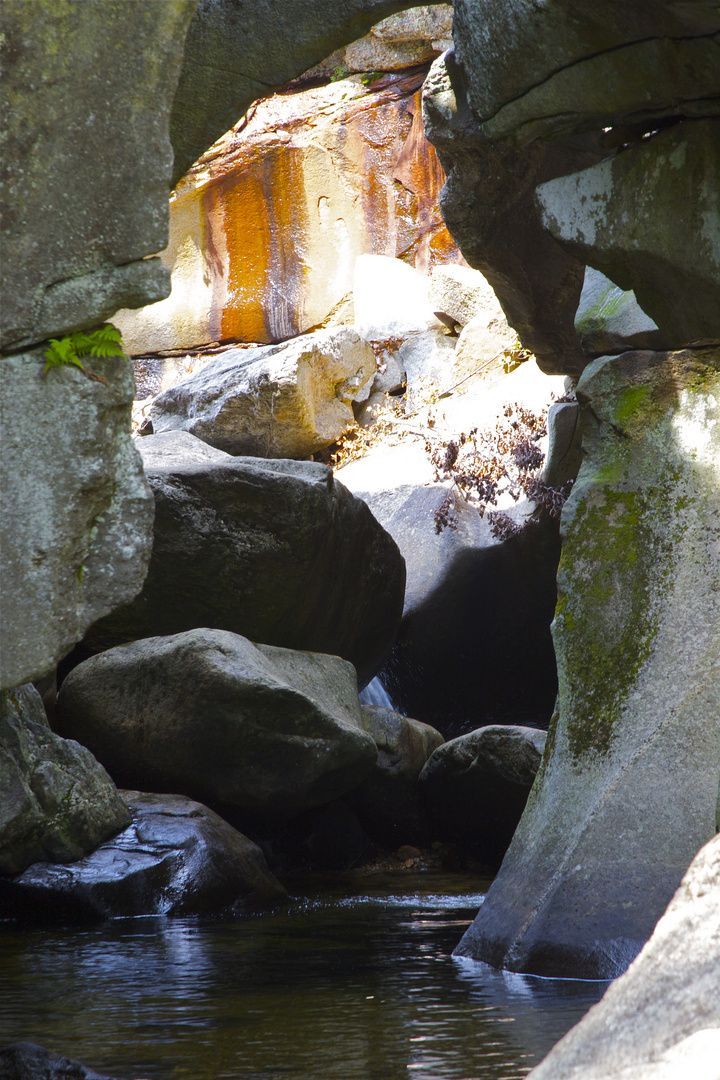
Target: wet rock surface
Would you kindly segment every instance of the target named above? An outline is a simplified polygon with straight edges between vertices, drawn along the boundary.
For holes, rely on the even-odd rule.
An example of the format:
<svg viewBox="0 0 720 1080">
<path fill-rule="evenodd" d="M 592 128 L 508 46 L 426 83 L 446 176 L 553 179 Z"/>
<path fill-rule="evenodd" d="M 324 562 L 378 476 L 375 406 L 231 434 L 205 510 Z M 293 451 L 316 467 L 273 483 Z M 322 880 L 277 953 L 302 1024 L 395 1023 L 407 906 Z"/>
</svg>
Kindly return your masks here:
<svg viewBox="0 0 720 1080">
<path fill-rule="evenodd" d="M 337 654 L 354 663 L 362 686 L 377 672 L 388 652 L 400 620 L 404 587 L 404 562 L 394 541 L 373 518 L 367 506 L 334 480 L 329 468 L 319 463 L 230 457 L 182 431 L 146 437 L 138 441 L 156 504 L 154 543 L 147 580 L 139 597 L 93 627 L 86 639 L 90 647 L 103 648 L 139 638 L 176 633 L 203 625 L 231 631 L 267 644 Z"/>
<path fill-rule="evenodd" d="M 553 630 L 559 673 L 558 706 L 549 733 L 550 745 L 513 842 L 477 918 L 457 951 L 500 967 L 546 975 L 612 978 L 622 973 L 646 941 L 696 852 L 715 833 L 720 741 L 718 506 L 718 383 L 720 364 L 716 349 L 667 353 L 630 353 L 598 360 L 584 373 L 577 390 L 582 406 L 585 460 L 562 517 L 563 550 L 558 579 L 559 594 Z"/>
<path fill-rule="evenodd" d="M 22 1042 L 12 1044 L 0 1050 L 0 1080 L 119 1080 L 92 1071 L 73 1059 L 48 1051 L 43 1047 L 33 1043 Z"/>
<path fill-rule="evenodd" d="M 485 864 L 499 865 L 508 847 L 521 816 L 540 764 L 546 738 L 546 731 L 510 725 L 484 727 L 451 740 L 435 750 L 420 774 L 420 799 L 434 839 L 454 844 Z"/>
<path fill-rule="evenodd" d="M 211 810 L 197 802 L 178 795 L 122 791 L 132 814 L 132 823 L 117 836 L 101 845 L 95 852 L 71 864 L 38 862 L 15 878 L 0 878 L 0 912 L 5 916 L 44 922 L 88 923 L 113 918 L 158 914 L 180 916 L 239 911 L 283 900 L 286 892 L 269 870 L 260 849 Z"/>
<path fill-rule="evenodd" d="M 0 692 L 0 875 L 14 875 L 42 859 L 62 861 L 78 859 L 126 826 L 129 820 L 129 811 L 107 773 L 86 748 L 73 741 L 60 738 L 49 730 L 40 696 L 33 686 L 28 685 Z"/>
<path fill-rule="evenodd" d="M 170 637 L 146 639 L 99 654 L 74 669 L 62 685 L 56 712 L 57 728 L 86 743 L 122 785 L 189 795 L 215 806 L 228 805 L 252 819 L 278 819 L 334 799 L 354 787 L 371 769 L 378 755 L 374 742 L 362 727 L 354 667 L 338 657 L 257 645 L 237 635 L 218 630 L 200 629 Z"/>
</svg>

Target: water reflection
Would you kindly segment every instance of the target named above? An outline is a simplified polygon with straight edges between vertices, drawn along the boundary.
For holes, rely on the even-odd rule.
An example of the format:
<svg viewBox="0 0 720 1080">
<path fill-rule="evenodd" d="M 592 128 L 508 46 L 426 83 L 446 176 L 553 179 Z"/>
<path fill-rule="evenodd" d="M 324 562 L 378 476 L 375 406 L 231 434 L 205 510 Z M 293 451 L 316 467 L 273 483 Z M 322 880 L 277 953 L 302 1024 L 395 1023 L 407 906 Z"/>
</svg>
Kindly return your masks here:
<svg viewBox="0 0 720 1080">
<path fill-rule="evenodd" d="M 142 919 L 118 921 L 90 931 L 3 931 L 0 940 L 0 1040 L 31 1039 L 116 1076 L 200 1080 L 401 1080 L 511 1080 L 525 1073 L 603 992 L 596 984 L 551 984 L 544 980 L 509 980 L 490 969 L 453 960 L 450 954 L 481 902 L 476 882 L 459 876 L 439 881 L 428 876 L 428 888 L 408 879 L 343 882 L 341 892 L 318 892 L 313 885 L 286 910 L 241 921 Z"/>
</svg>

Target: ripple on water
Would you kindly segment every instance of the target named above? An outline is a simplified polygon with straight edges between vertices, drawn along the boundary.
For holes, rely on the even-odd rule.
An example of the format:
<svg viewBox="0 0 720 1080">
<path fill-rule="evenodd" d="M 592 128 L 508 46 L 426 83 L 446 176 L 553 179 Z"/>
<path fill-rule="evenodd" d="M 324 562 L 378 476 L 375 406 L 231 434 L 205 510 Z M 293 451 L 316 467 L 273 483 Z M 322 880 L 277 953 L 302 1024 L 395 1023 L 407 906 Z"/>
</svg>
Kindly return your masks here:
<svg viewBox="0 0 720 1080">
<path fill-rule="evenodd" d="M 355 895 L 307 889 L 281 911 L 235 921 L 149 918 L 117 921 L 92 930 L 28 931 L 5 926 L 0 944 L 0 1044 L 28 1038 L 117 1077 L 178 1080 L 508 1080 L 523 1076 L 602 994 L 606 984 L 571 983 L 512 975 L 452 958 L 450 954 L 484 898 L 475 879 L 452 874 L 426 888 L 415 878 L 410 886 L 364 878 Z"/>
</svg>

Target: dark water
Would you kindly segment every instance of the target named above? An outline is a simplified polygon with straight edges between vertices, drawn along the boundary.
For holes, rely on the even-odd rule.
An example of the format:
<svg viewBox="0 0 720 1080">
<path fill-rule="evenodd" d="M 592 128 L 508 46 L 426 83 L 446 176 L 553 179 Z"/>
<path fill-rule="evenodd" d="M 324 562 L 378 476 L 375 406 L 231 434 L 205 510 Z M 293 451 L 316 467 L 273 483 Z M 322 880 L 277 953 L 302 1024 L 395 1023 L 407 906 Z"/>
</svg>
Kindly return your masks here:
<svg viewBox="0 0 720 1080">
<path fill-rule="evenodd" d="M 124 1078 L 188 1078 L 198 1080 L 506 1080 L 523 1076 L 602 994 L 606 984 L 552 981 L 499 973 L 452 959 L 450 954 L 481 901 L 482 882 L 462 875 L 347 875 L 329 892 L 307 881 L 283 911 L 232 921 L 151 918 L 117 921 L 96 929 L 32 930 L 0 928 L 0 1045 L 25 1038 L 80 1060 L 94 1069 Z"/>
</svg>

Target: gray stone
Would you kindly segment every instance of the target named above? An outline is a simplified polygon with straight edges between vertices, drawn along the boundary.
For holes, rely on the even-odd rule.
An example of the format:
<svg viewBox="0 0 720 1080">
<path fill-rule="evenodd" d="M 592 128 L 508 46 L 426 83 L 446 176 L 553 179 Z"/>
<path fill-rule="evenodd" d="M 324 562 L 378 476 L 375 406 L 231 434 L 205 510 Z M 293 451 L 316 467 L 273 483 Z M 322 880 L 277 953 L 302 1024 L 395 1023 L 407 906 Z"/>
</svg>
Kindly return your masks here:
<svg viewBox="0 0 720 1080">
<path fill-rule="evenodd" d="M 182 59 L 184 38 L 196 0 L 178 0 L 160 5 L 149 0 L 131 4 L 110 0 L 101 4 L 73 2 L 61 5 L 10 0 L 3 4 L 3 30 L 6 54 L 2 141 L 4 145 L 3 248 L 1 349 L 16 352 L 26 345 L 82 327 L 95 325 L 120 307 L 135 307 L 160 299 L 169 293 L 169 275 L 157 261 L 144 258 L 166 247 L 168 230 L 168 194 L 173 157 L 168 133 L 170 110 Z"/>
<path fill-rule="evenodd" d="M 91 380 L 73 365 L 44 372 L 44 359 L 38 350 L 2 359 L 3 388 L 0 412 L 3 454 L 0 572 L 3 616 L 0 632 L 1 687 L 10 687 L 45 676 L 65 656 L 93 622 L 138 594 L 146 573 L 152 540 L 153 500 L 129 431 L 134 384 L 131 366 L 124 357 L 88 358 L 86 366 L 104 377 L 106 384 Z"/>
<path fill-rule="evenodd" d="M 429 757 L 444 741 L 443 736 L 430 726 L 403 716 L 390 708 L 362 705 L 362 726 L 372 737 L 378 749 L 377 763 L 368 776 L 346 796 L 347 804 L 352 807 L 369 836 L 378 843 L 393 850 L 404 844 L 417 844 L 427 840 L 427 830 L 420 807 L 418 795 L 418 778 Z"/>
<path fill-rule="evenodd" d="M 156 504 L 154 544 L 147 579 L 139 597 L 96 624 L 85 638 L 92 648 L 103 648 L 144 637 L 173 634 L 204 625 L 229 630 L 268 644 L 340 655 L 354 663 L 362 686 L 377 672 L 388 652 L 401 618 L 405 576 L 404 561 L 395 543 L 372 516 L 367 506 L 334 480 L 330 469 L 318 463 L 230 457 L 182 431 L 138 439 Z"/>
<path fill-rule="evenodd" d="M 524 345 L 535 354 L 542 369 L 549 373 L 578 374 L 586 362 L 573 324 L 582 288 L 584 263 L 564 251 L 544 229 L 534 190 L 539 183 L 597 162 L 598 153 L 537 142 L 521 150 L 491 142 L 469 108 L 463 72 L 451 51 L 433 63 L 423 91 L 423 116 L 426 136 L 435 147 L 447 177 L 440 204 L 447 226 L 469 264 L 482 272 L 495 292 L 509 324 L 515 329 Z"/>
<path fill-rule="evenodd" d="M 534 0 L 489 0 L 481 5 L 474 0 L 454 0 L 454 31 L 459 63 L 466 69 L 472 107 L 482 121 L 490 120 L 507 103 L 514 102 L 543 84 L 552 85 L 556 73 L 569 72 L 592 59 L 597 61 L 628 44 L 667 37 L 680 39 L 720 31 L 720 16 L 715 5 L 708 3 L 677 4 L 669 0 L 653 0 L 640 4 L 629 4 L 624 0 L 607 0 L 601 7 L 592 0 L 546 0 L 540 5 Z M 597 85 L 608 98 L 618 93 L 614 85 L 618 78 Z M 572 110 L 573 100 L 564 98 L 564 112 Z M 621 75 L 633 76 L 623 65 Z"/>
<path fill-rule="evenodd" d="M 369 35 L 388 42 L 446 39 L 452 37 L 453 4 L 443 3 L 435 5 L 414 6 L 409 10 L 387 17 L 372 27 Z"/>
<path fill-rule="evenodd" d="M 716 120 L 688 120 L 640 141 L 594 167 L 539 185 L 538 194 L 546 227 L 576 256 L 593 265 L 624 289 L 633 290 L 642 309 L 653 319 L 672 348 L 720 337 L 720 119 Z"/>
<path fill-rule="evenodd" d="M 113 1080 L 113 1078 L 99 1074 L 87 1068 L 80 1063 L 61 1055 L 53 1053 L 34 1043 L 22 1042 L 12 1044 L 0 1050 L 0 1080 Z"/>
<path fill-rule="evenodd" d="M 553 631 L 559 678 L 558 702 L 544 762 L 510 849 L 479 914 L 458 948 L 458 953 L 514 970 L 552 976 L 611 978 L 621 974 L 646 941 L 696 852 L 715 833 L 720 765 L 720 507 L 720 352 L 711 349 L 676 353 L 631 352 L 593 362 L 576 388 L 583 408 L 583 465 L 562 517 L 563 551 L 558 578 L 559 595 Z"/>
<path fill-rule="evenodd" d="M 246 638 L 220 630 L 199 629 L 168 637 L 144 639 L 95 656 L 75 668 L 62 684 L 56 708 L 57 729 L 85 743 L 121 785 L 185 794 L 215 806 L 226 805 L 251 816 L 266 819 L 280 818 L 332 800 L 355 786 L 371 768 L 377 757 L 374 741 L 362 728 L 355 673 L 352 665 L 338 657 L 251 644 Z"/>
<path fill-rule="evenodd" d="M 632 291 L 623 291 L 598 270 L 586 267 L 584 285 L 575 319 L 575 326 L 585 352 L 591 356 L 607 355 L 634 349 L 662 349 L 668 345 L 655 323 L 640 307 Z"/>
<path fill-rule="evenodd" d="M 485 326 L 494 320 L 503 319 L 503 314 L 493 290 L 484 276 L 479 271 L 459 265 L 448 264 L 434 267 L 431 271 L 429 297 L 432 308 L 449 316 L 462 327 L 466 326 L 470 321 L 481 315 L 485 316 Z"/>
<path fill-rule="evenodd" d="M 344 52 L 344 66 L 348 72 L 379 72 L 400 70 L 422 64 L 436 57 L 437 51 L 431 42 L 426 40 L 406 41 L 385 41 L 369 35 L 349 45 Z"/>
<path fill-rule="evenodd" d="M 326 0 L 296 0 L 279 5 L 267 0 L 252 4 L 238 4 L 236 0 L 200 0 L 187 33 L 182 71 L 174 101 L 170 128 L 175 157 L 174 184 L 217 138 L 234 125 L 254 100 L 304 73 L 340 48 L 361 37 L 383 18 L 413 4 L 395 0 L 347 0 L 342 5 L 328 6 Z"/>
<path fill-rule="evenodd" d="M 37 863 L 12 880 L 0 879 L 0 908 L 5 916 L 35 921 L 88 923 L 111 918 L 153 915 L 184 916 L 250 909 L 285 899 L 286 891 L 268 869 L 262 850 L 208 808 L 184 796 L 122 791 L 132 813 L 132 821 L 119 835 L 101 845 L 95 852 L 70 865 Z"/>
<path fill-rule="evenodd" d="M 427 397 L 431 392 L 448 389 L 453 380 L 456 339 L 439 330 L 429 330 L 408 336 L 398 351 L 398 361 L 406 375 L 406 393 L 410 407 Z"/>
<path fill-rule="evenodd" d="M 83 746 L 57 736 L 49 730 L 40 696 L 32 685 L 0 692 L 0 874 L 16 874 L 40 859 L 77 860 L 125 826 L 129 819 L 128 810 L 104 769 Z"/>
<path fill-rule="evenodd" d="M 720 1057 L 720 997 L 717 992 L 720 975 L 720 837 L 715 837 L 700 850 L 649 941 L 626 973 L 609 987 L 601 1001 L 557 1044 L 543 1062 L 529 1074 L 529 1080 L 647 1080 L 717 1080 Z"/>
<path fill-rule="evenodd" d="M 574 482 L 578 474 L 582 461 L 582 442 L 579 421 L 579 405 L 575 402 L 555 402 L 548 411 L 548 451 L 542 475 L 542 479 L 545 484 L 556 489 L 564 488 L 570 481 Z"/>
<path fill-rule="evenodd" d="M 187 431 L 218 448 L 232 454 L 258 455 L 268 458 L 306 458 L 319 451 L 356 426 L 351 402 L 364 390 L 368 392 L 377 371 L 373 349 L 349 326 L 304 335 L 285 343 L 253 349 L 228 350 L 156 397 L 149 413 L 155 435 L 169 431 Z"/>
<path fill-rule="evenodd" d="M 420 798 L 434 838 L 456 845 L 487 864 L 498 865 L 508 847 L 526 804 L 529 793 L 539 767 L 546 739 L 546 731 L 511 725 L 498 725 L 480 728 L 447 742 L 433 753 L 420 775 Z"/>
</svg>

